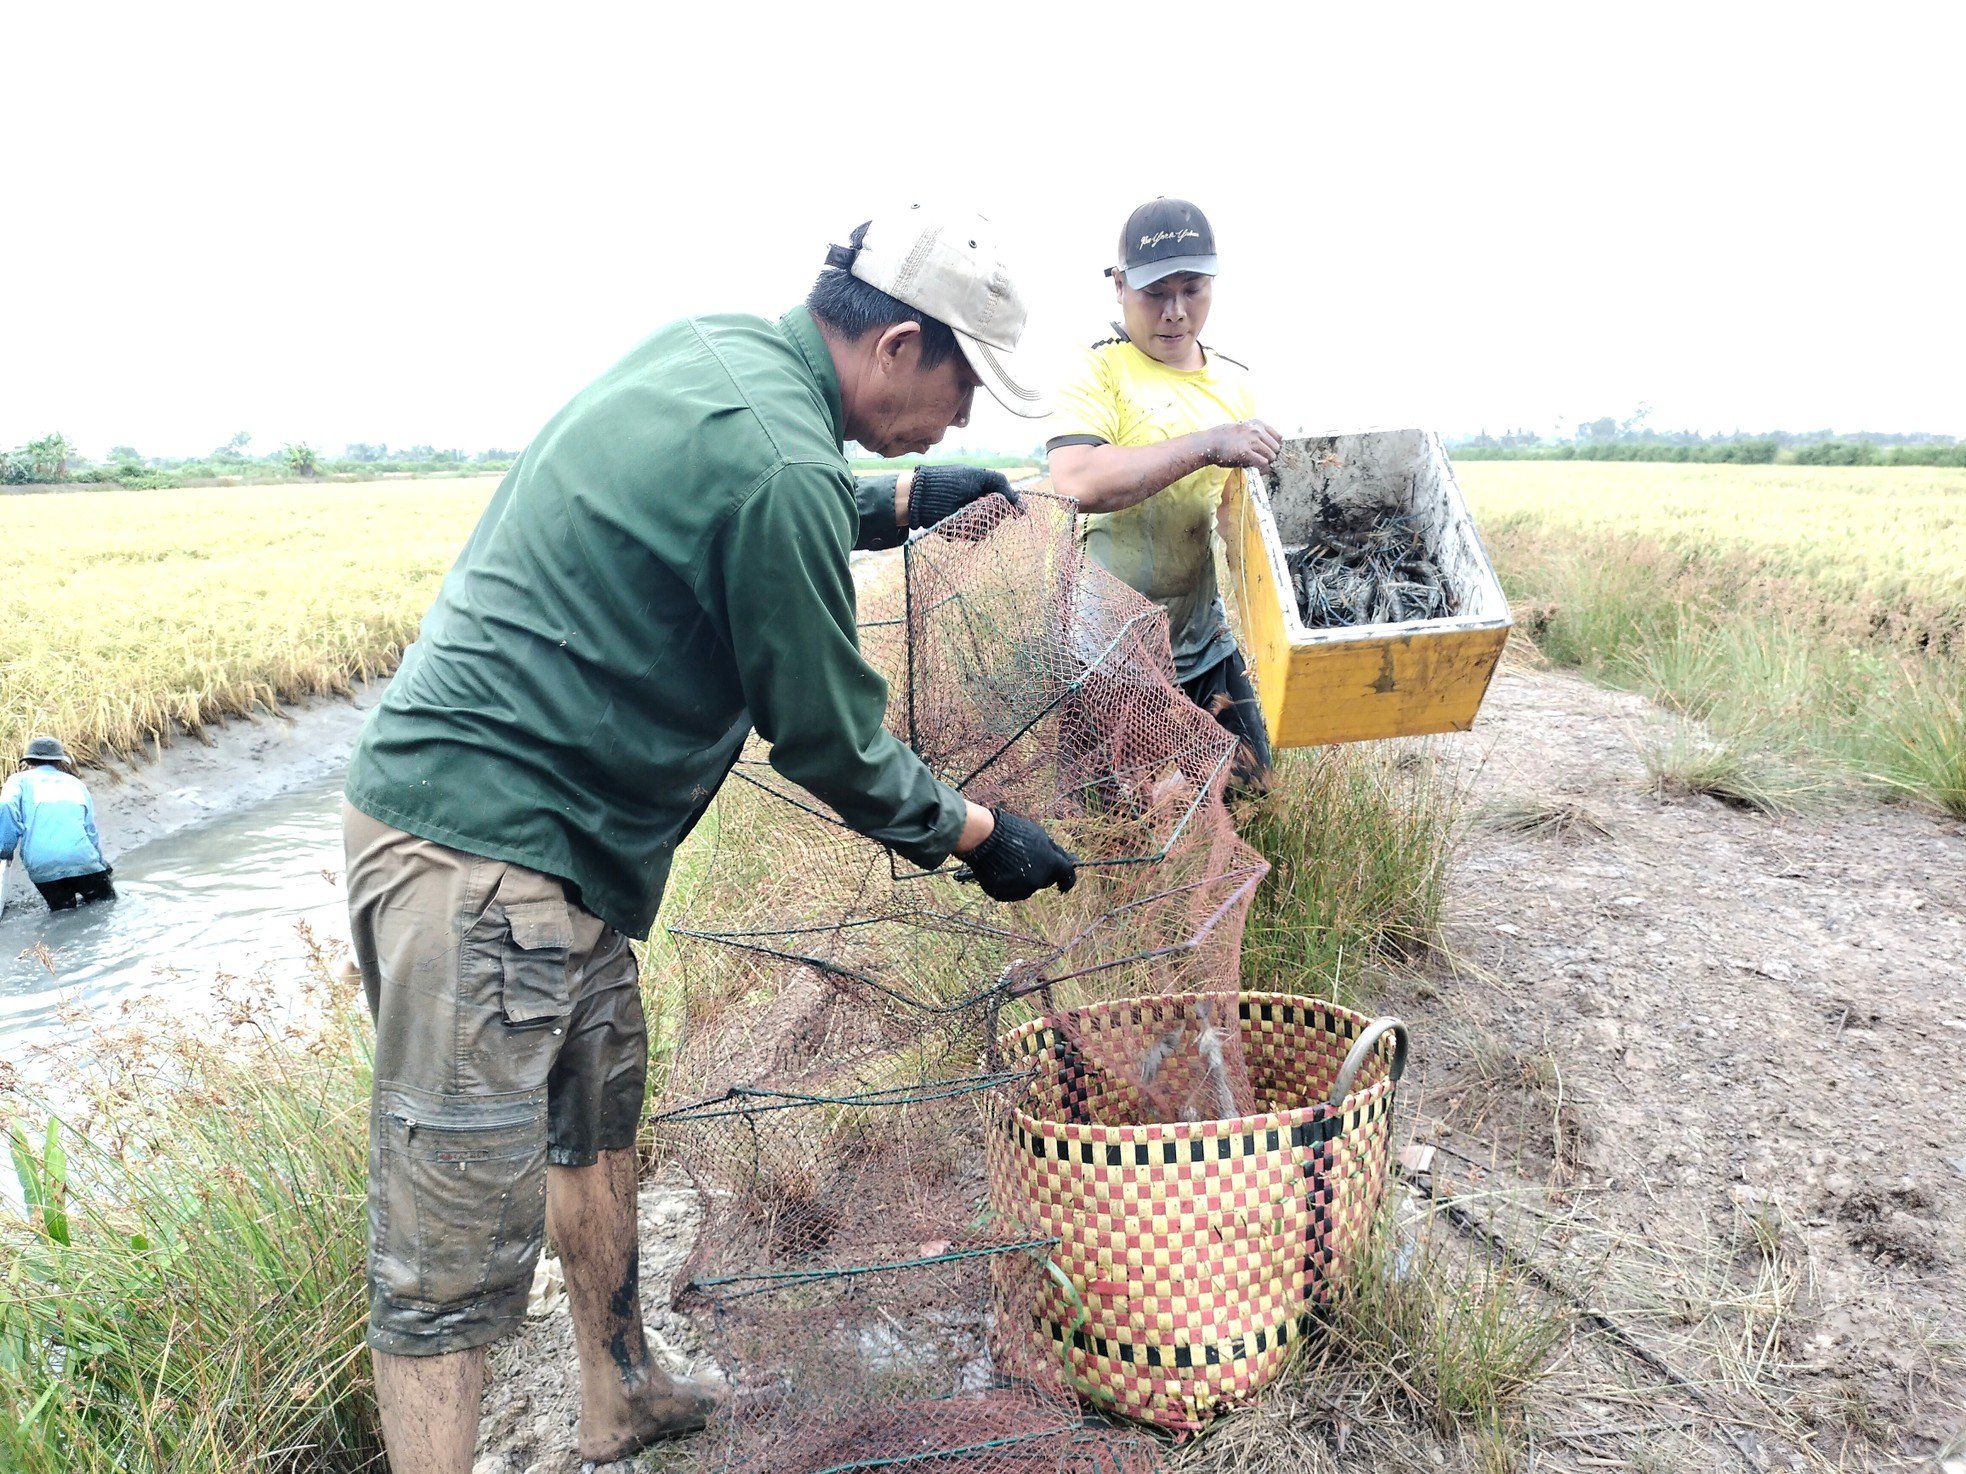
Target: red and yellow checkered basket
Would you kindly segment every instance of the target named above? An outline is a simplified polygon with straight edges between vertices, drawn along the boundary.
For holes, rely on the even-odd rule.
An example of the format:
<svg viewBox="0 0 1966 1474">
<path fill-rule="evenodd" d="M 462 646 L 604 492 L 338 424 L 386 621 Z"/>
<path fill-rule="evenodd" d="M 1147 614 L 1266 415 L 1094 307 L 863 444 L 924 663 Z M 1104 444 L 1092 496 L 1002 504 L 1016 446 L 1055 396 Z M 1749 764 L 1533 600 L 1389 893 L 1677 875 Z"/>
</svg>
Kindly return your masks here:
<svg viewBox="0 0 1966 1474">
<path fill-rule="evenodd" d="M 1057 1241 L 1032 1317 L 1031 1347 L 1076 1390 L 1105 1409 L 1174 1430 L 1193 1430 L 1265 1385 L 1344 1272 L 1377 1210 L 1386 1176 L 1394 1092 L 1408 1052 L 1406 1029 L 1397 1019 L 1374 1020 L 1319 1000 L 1284 994 L 1241 994 L 1239 1008 L 1245 1060 L 1259 1113 L 1237 1119 L 1170 1124 L 1101 1124 L 1139 1119 L 1138 1085 L 1084 1061 L 1126 1056 L 1132 1042 L 1158 1037 L 1226 1000 L 1215 994 L 1138 998 L 1073 1010 L 1066 1031 L 1057 1017 L 1031 1021 L 1006 1038 L 1006 1056 L 1035 1065 L 1032 1083 L 989 1145 L 988 1180 L 995 1212 Z"/>
</svg>

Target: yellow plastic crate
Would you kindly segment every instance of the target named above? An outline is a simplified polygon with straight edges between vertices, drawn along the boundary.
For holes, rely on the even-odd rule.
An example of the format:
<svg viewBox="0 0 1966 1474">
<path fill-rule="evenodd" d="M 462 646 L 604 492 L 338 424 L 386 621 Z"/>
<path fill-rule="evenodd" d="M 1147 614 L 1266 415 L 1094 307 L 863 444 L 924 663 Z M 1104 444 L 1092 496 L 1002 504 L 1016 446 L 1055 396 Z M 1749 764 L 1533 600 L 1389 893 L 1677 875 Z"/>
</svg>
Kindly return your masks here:
<svg viewBox="0 0 1966 1474">
<path fill-rule="evenodd" d="M 1274 747 L 1297 747 L 1465 730 L 1472 726 L 1512 624 L 1510 611 L 1438 436 L 1418 428 L 1290 439 L 1268 476 L 1248 470 L 1228 483 L 1227 547 L 1230 583 L 1240 609 L 1243 643 Z M 1417 515 L 1429 550 L 1455 599 L 1454 616 L 1330 629 L 1309 629 L 1299 615 L 1284 553 L 1310 541 L 1319 507 L 1327 499 L 1347 505 L 1365 500 Z"/>
</svg>

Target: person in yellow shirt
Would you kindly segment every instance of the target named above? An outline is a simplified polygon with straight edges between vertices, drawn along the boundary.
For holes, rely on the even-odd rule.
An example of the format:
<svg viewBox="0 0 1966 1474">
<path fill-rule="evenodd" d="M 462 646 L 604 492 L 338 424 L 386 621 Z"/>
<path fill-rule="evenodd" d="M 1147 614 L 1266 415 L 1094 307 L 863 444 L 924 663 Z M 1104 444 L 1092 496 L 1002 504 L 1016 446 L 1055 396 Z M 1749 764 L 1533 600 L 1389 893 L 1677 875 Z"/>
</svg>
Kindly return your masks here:
<svg viewBox="0 0 1966 1474">
<path fill-rule="evenodd" d="M 1278 432 L 1256 417 L 1245 366 L 1203 345 L 1200 336 L 1209 313 L 1218 261 L 1212 229 L 1199 208 L 1184 200 L 1158 198 L 1131 213 L 1122 233 L 1118 263 L 1105 272 L 1114 280 L 1121 319 L 1083 354 L 1076 370 L 1055 396 L 1047 446 L 1053 489 L 1079 502 L 1081 539 L 1088 556 L 1167 611 L 1177 679 L 1187 696 L 1239 739 L 1231 775 L 1231 792 L 1261 791 L 1270 769 L 1269 736 L 1219 594 L 1215 567 L 1224 487 L 1233 468 L 1269 469 L 1282 446 Z"/>
</svg>

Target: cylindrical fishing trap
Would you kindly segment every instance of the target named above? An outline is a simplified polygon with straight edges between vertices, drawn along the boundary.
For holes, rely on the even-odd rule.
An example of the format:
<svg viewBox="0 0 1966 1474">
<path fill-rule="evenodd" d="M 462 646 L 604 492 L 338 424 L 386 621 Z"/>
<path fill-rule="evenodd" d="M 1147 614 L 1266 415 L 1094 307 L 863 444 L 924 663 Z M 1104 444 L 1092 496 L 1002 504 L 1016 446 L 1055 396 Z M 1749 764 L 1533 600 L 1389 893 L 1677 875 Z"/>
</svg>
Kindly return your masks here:
<svg viewBox="0 0 1966 1474">
<path fill-rule="evenodd" d="M 952 1474 L 1154 1469 L 1161 1457 L 1153 1435 L 1091 1415 L 1079 1393 L 1091 1375 L 1021 1328 L 1065 1316 L 1054 1303 L 1064 1232 L 991 1189 L 985 1165 L 1048 1063 L 1023 1045 L 1045 1021 L 1066 1017 L 1085 1079 L 1134 1082 L 1136 1119 L 1201 1121 L 1309 1109 L 1332 1080 L 1316 1054 L 1249 1067 L 1273 1022 L 1238 1015 L 1241 925 L 1265 862 L 1237 837 L 1221 796 L 1235 740 L 1176 688 L 1163 613 L 1080 555 L 1071 502 L 1027 491 L 1018 511 L 994 498 L 958 515 L 870 571 L 859 587 L 861 648 L 889 682 L 889 727 L 968 798 L 1031 815 L 1081 859 L 1076 888 L 1005 907 L 956 877 L 957 862 L 924 873 L 849 829 L 828 807 L 778 776 L 762 743 L 749 749 L 706 820 L 703 845 L 678 865 L 670 921 L 682 968 L 662 1014 L 654 1150 L 689 1173 L 704 1201 L 704 1230 L 675 1288 L 729 1378 L 732 1393 L 703 1450 L 715 1468 L 793 1474 L 926 1463 Z M 1207 1040 L 1092 1026 L 1102 1003 L 1177 995 Z M 1334 1163 L 1359 1148 L 1342 1132 L 1321 1146 Z M 1366 1092 L 1391 1093 L 1368 1062 Z"/>
</svg>

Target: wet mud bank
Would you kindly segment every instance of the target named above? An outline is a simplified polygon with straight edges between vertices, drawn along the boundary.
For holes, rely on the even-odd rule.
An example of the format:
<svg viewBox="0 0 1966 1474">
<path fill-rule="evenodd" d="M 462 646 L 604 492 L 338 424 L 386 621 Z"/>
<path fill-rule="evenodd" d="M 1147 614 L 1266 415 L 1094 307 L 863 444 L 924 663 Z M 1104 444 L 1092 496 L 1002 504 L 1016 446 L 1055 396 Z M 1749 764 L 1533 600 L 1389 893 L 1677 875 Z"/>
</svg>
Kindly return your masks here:
<svg viewBox="0 0 1966 1474">
<path fill-rule="evenodd" d="M 149 842 L 180 829 L 332 776 L 344 766 L 365 719 L 387 689 L 387 679 L 358 684 L 350 698 L 326 698 L 210 728 L 203 739 L 186 734 L 140 761 L 86 772 L 98 809 L 98 827 L 111 854 Z"/>
</svg>

